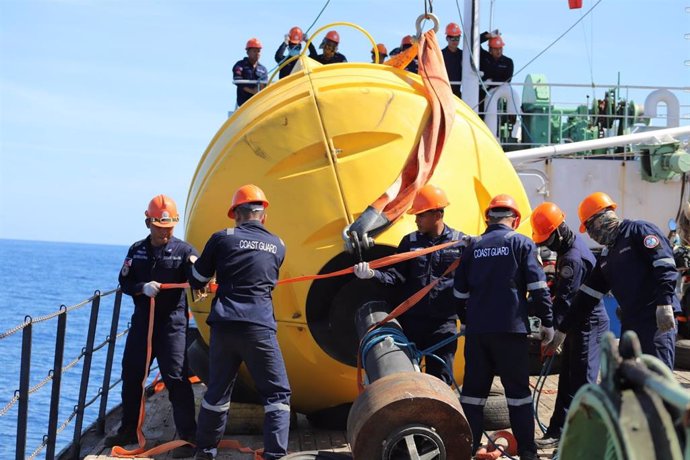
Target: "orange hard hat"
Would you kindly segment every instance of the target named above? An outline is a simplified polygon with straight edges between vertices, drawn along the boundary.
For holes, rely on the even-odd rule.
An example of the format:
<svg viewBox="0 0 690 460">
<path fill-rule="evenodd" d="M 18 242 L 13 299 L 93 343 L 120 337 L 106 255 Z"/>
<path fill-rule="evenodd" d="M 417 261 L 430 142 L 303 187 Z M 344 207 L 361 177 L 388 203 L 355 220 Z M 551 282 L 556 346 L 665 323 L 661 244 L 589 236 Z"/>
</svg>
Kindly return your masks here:
<svg viewBox="0 0 690 460">
<path fill-rule="evenodd" d="M 538 244 L 547 240 L 550 236 L 565 220 L 565 215 L 561 209 L 554 203 L 550 202 L 544 202 L 534 209 L 530 218 L 532 227 L 532 238 L 534 242 Z"/>
<path fill-rule="evenodd" d="M 247 50 L 253 48 L 262 49 L 262 45 L 259 39 L 255 38 L 251 38 L 247 41 L 245 49 Z"/>
<path fill-rule="evenodd" d="M 492 37 L 489 41 L 489 47 L 492 48 L 502 48 L 505 46 L 504 42 L 500 36 L 494 36 L 496 37 Z"/>
<path fill-rule="evenodd" d="M 427 184 L 420 189 L 415 197 L 411 208 L 407 212 L 407 214 L 419 214 L 431 210 L 442 209 L 449 205 L 447 197 L 444 191 L 440 188 L 431 184 Z"/>
<path fill-rule="evenodd" d="M 611 198 L 610 196 L 602 192 L 595 192 L 584 198 L 578 207 L 578 214 L 581 224 L 579 229 L 580 233 L 584 233 L 586 231 L 585 222 L 598 213 L 608 208 L 616 209 L 617 205 Z"/>
<path fill-rule="evenodd" d="M 485 218 L 489 219 L 489 213 L 492 209 L 501 208 L 506 208 L 512 210 L 516 215 L 516 219 L 515 228 L 518 228 L 521 218 L 521 214 L 519 209 L 513 197 L 507 194 L 499 194 L 494 197 L 490 202 L 485 211 Z"/>
<path fill-rule="evenodd" d="M 296 26 L 290 29 L 288 35 L 288 41 L 292 44 L 298 44 L 302 41 L 303 37 L 303 32 L 301 28 Z"/>
<path fill-rule="evenodd" d="M 237 189 L 233 196 L 231 207 L 229 208 L 228 215 L 231 219 L 235 219 L 235 214 L 234 210 L 239 206 L 243 204 L 258 202 L 262 203 L 263 207 L 266 208 L 270 205 L 263 191 L 257 186 L 252 184 L 248 184 Z"/>
<path fill-rule="evenodd" d="M 147 220 L 152 224 L 158 227 L 162 227 L 166 228 L 173 227 L 179 222 L 179 216 L 176 205 L 173 199 L 163 194 L 156 196 L 151 200 L 145 213 Z"/>
<path fill-rule="evenodd" d="M 451 22 L 446 27 L 446 36 L 456 37 L 460 37 L 462 33 L 459 25 Z"/>
<path fill-rule="evenodd" d="M 408 45 L 412 45 L 413 43 L 413 39 L 411 35 L 407 35 L 403 37 L 401 42 L 401 46 Z"/>
<path fill-rule="evenodd" d="M 336 30 L 332 30 L 327 33 L 325 38 L 328 40 L 335 42 L 337 44 L 339 44 L 340 39 L 339 35 Z"/>
<path fill-rule="evenodd" d="M 384 56 L 388 56 L 388 52 L 387 49 L 384 44 L 380 43 L 379 42 L 376 46 L 376 47 L 378 50 L 379 55 Z M 371 52 L 374 53 L 374 50 L 373 47 Z"/>
</svg>

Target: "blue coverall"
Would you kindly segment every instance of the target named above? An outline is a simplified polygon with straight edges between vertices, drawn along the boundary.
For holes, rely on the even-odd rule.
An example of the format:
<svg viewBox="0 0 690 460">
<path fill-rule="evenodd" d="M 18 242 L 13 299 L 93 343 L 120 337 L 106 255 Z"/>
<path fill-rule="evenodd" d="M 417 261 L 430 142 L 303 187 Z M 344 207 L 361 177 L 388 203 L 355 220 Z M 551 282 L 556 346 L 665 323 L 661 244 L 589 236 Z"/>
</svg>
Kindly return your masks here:
<svg viewBox="0 0 690 460">
<path fill-rule="evenodd" d="M 463 253 L 460 264 L 455 276 L 455 295 L 466 307 L 465 374 L 461 398 L 461 403 L 473 434 L 473 451 L 477 450 L 481 438 L 483 423 L 483 410 L 495 375 L 499 375 L 505 390 L 512 430 L 518 443 L 518 451 L 521 456 L 536 456 L 532 399 L 529 383 L 528 314 L 527 291 L 533 300 L 531 304 L 545 327 L 552 327 L 552 305 L 547 286 L 545 275 L 537 259 L 537 249 L 532 240 L 502 224 L 491 224 Z"/>
<path fill-rule="evenodd" d="M 566 324 L 562 324 L 580 287 L 594 270 L 596 259 L 581 237 L 575 234 L 572 244 L 559 250 L 556 268 L 556 282 L 552 289 L 554 323 L 557 328 L 566 334 L 561 357 L 561 365 L 556 402 L 549 426 L 545 434 L 545 438 L 560 438 L 570 404 L 576 392 L 585 384 L 597 382 L 600 360 L 600 342 L 603 335 L 609 328 L 609 320 L 602 302 L 597 303 L 591 313 L 571 322 L 566 329 Z"/>
<path fill-rule="evenodd" d="M 289 432 L 291 392 L 283 359 L 276 336 L 276 323 L 273 310 L 272 292 L 278 280 L 280 267 L 285 257 L 285 246 L 281 239 L 269 232 L 260 222 L 252 220 L 212 235 L 193 269 L 192 287 L 201 289 L 216 274 L 218 287 L 207 322 L 212 330 L 209 351 L 210 363 L 208 389 L 202 401 L 198 420 L 197 449 L 215 449 L 223 435 L 230 403 L 232 390 L 241 363 L 245 362 L 264 405 L 264 459 L 271 460 L 286 456 Z"/>
<path fill-rule="evenodd" d="M 136 429 L 142 393 L 142 382 L 147 366 L 146 362 L 147 336 L 149 320 L 150 298 L 142 294 L 143 285 L 150 281 L 162 283 L 185 283 L 191 276 L 191 267 L 188 256 L 199 254 L 192 246 L 173 236 L 164 247 L 153 247 L 148 237 L 131 245 L 119 276 L 119 282 L 123 293 L 132 296 L 135 306 L 123 355 L 122 368 L 122 424 L 119 431 Z M 192 440 L 196 431 L 194 397 L 189 379 L 186 355 L 186 333 L 188 325 L 188 313 L 187 298 L 184 289 L 166 289 L 159 292 L 155 299 L 154 328 L 152 342 L 152 357 L 157 359 L 162 379 L 168 390 L 175 423 L 180 439 Z"/>
<path fill-rule="evenodd" d="M 452 241 L 460 241 L 457 245 L 397 264 L 385 270 L 375 271 L 375 278 L 384 285 L 401 287 L 397 301 L 403 301 L 441 276 L 454 261 L 460 258 L 463 249 L 468 245 L 472 238 L 445 225 L 443 231 L 435 240 L 417 231 L 404 236 L 398 246 L 397 253 L 419 250 Z M 398 318 L 405 334 L 410 341 L 415 343 L 417 349 L 424 350 L 454 335 L 457 331 L 457 300 L 453 295 L 453 272 L 444 277 L 431 291 L 414 306 Z M 449 384 L 453 383 L 452 369 L 457 343 L 457 339 L 433 352 L 444 362 L 429 357 L 425 358 L 427 374 L 436 376 Z"/>
<path fill-rule="evenodd" d="M 247 56 L 233 65 L 233 80 L 254 80 L 265 84 L 268 80 L 268 72 L 265 66 L 258 62 L 253 67 Z M 238 107 L 242 105 L 254 95 L 243 90 L 245 87 L 252 88 L 257 88 L 259 83 L 241 83 L 236 85 L 237 87 L 237 95 L 236 102 Z"/>
<path fill-rule="evenodd" d="M 678 275 L 670 244 L 659 228 L 649 222 L 624 219 L 620 224 L 619 233 L 613 245 L 603 249 L 596 267 L 589 279 L 581 286 L 572 309 L 573 319 L 586 314 L 610 289 L 618 302 L 621 312 L 621 333 L 631 329 L 638 335 L 643 353 L 655 356 L 661 360 L 672 370 L 674 365 L 676 328 L 662 333 L 658 331 L 656 324 L 656 308 L 660 305 L 672 305 L 675 313 L 680 311 L 679 301 L 675 293 L 676 282 Z"/>
</svg>

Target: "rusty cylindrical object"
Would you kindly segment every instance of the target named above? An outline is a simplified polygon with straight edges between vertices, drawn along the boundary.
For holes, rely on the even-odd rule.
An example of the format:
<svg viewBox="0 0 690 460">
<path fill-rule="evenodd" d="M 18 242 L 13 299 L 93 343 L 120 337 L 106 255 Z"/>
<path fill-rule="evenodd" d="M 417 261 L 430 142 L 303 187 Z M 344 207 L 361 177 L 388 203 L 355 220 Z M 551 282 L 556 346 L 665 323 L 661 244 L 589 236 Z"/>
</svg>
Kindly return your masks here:
<svg viewBox="0 0 690 460">
<path fill-rule="evenodd" d="M 430 458 L 454 460 L 470 460 L 472 439 L 469 425 L 464 416 L 458 399 L 446 384 L 438 378 L 419 372 L 403 372 L 386 376 L 367 386 L 365 390 L 355 401 L 350 411 L 347 426 L 348 437 L 355 460 L 369 460 L 405 458 L 415 458 L 405 455 L 411 447 L 407 441 L 411 438 L 419 456 L 437 451 L 438 455 Z"/>
<path fill-rule="evenodd" d="M 447 384 L 435 377 L 419 372 L 407 349 L 398 347 L 392 337 L 381 340 L 381 334 L 366 332 L 387 315 L 388 306 L 386 302 L 373 301 L 365 304 L 357 311 L 356 324 L 360 339 L 375 342 L 371 347 L 363 346 L 368 351 L 362 358 L 369 382 L 364 391 L 355 401 L 348 416 L 347 429 L 348 437 L 355 460 L 391 460 L 421 458 L 441 460 L 469 460 L 471 456 L 471 432 L 457 397 Z M 399 338 L 404 337 L 396 320 L 385 325 Z"/>
</svg>

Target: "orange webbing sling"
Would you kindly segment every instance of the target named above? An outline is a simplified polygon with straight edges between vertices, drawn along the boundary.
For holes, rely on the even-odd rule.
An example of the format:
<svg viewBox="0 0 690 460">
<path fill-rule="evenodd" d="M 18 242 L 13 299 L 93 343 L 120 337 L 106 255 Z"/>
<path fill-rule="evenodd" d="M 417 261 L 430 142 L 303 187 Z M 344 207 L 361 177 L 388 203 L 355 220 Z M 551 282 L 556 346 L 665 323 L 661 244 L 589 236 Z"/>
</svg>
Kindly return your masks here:
<svg viewBox="0 0 690 460">
<path fill-rule="evenodd" d="M 369 206 L 385 216 L 388 222 L 392 223 L 409 208 L 417 192 L 432 176 L 453 125 L 455 114 L 455 104 L 442 55 L 434 30 L 429 30 L 422 35 L 419 42 L 385 63 L 402 68 L 407 65 L 418 50 L 419 58 L 419 73 L 423 81 L 425 95 L 430 104 L 431 114 L 415 150 L 410 152 L 400 174 L 384 193 Z"/>
</svg>

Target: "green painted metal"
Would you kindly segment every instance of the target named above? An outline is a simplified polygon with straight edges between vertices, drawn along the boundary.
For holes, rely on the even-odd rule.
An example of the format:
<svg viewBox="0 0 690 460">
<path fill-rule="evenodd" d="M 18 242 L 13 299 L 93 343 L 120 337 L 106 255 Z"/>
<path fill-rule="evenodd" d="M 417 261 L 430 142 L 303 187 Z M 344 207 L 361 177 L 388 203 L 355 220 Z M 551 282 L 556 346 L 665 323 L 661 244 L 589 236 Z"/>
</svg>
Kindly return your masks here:
<svg viewBox="0 0 690 460">
<path fill-rule="evenodd" d="M 671 371 L 655 357 L 641 354 L 638 338 L 631 330 L 622 336 L 619 354 L 613 334 L 607 333 L 602 342 L 601 384 L 597 385 L 587 385 L 579 390 L 571 404 L 560 446 L 560 460 L 570 460 L 603 459 L 608 460 L 690 460 L 690 430 L 690 392 L 682 387 L 675 379 Z M 684 431 L 686 436 L 679 436 L 677 431 Z"/>
<path fill-rule="evenodd" d="M 681 174 L 686 173 L 690 171 L 690 155 L 681 147 L 679 142 L 668 142 L 663 144 L 645 145 L 640 145 L 641 173 L 643 180 L 651 182 L 665 181 L 675 179 Z"/>
</svg>

